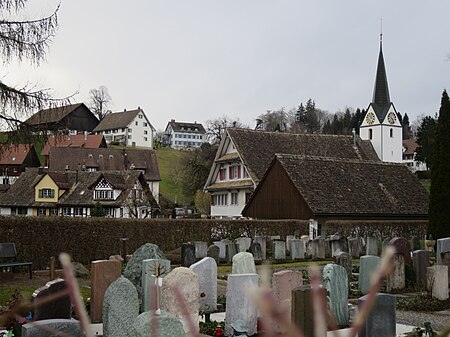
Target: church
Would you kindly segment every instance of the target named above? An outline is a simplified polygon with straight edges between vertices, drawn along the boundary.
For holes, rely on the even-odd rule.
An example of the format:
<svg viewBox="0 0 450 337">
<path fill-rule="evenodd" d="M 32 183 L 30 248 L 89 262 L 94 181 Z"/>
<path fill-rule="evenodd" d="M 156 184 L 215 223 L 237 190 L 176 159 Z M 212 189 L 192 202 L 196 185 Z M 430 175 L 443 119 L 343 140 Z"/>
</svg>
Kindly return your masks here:
<svg viewBox="0 0 450 337">
<path fill-rule="evenodd" d="M 382 48 L 382 34 L 380 34 L 380 46 L 377 69 L 372 101 L 367 108 L 366 113 L 360 127 L 360 137 L 364 140 L 370 140 L 380 160 L 387 162 L 402 163 L 402 126 L 399 120 L 397 112 L 393 103 L 391 102 L 390 97 L 386 72 Z"/>
</svg>

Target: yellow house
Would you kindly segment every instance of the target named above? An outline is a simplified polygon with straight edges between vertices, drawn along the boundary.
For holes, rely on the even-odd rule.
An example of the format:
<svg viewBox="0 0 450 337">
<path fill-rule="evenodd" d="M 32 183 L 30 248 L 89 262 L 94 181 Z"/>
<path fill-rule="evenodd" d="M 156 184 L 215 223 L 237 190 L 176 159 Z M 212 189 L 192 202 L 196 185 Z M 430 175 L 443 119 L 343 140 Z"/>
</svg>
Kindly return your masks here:
<svg viewBox="0 0 450 337">
<path fill-rule="evenodd" d="M 42 177 L 34 186 L 35 194 L 35 202 L 46 203 L 48 207 L 41 207 L 33 209 L 33 215 L 57 215 L 57 208 L 56 204 L 61 196 L 71 187 L 66 174 L 62 173 L 49 172 Z M 51 203 L 55 203 L 55 207 L 52 207 Z"/>
</svg>

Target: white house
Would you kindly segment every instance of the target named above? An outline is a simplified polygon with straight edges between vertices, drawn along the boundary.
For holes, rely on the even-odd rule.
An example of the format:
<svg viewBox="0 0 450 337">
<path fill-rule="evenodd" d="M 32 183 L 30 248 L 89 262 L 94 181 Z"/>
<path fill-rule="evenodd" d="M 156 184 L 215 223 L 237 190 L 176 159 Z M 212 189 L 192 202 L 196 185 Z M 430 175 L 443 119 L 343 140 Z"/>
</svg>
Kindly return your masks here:
<svg viewBox="0 0 450 337">
<path fill-rule="evenodd" d="M 397 112 L 394 105 L 390 100 L 387 78 L 382 49 L 382 42 L 380 39 L 380 47 L 375 85 L 372 102 L 369 105 L 363 120 L 360 126 L 360 137 L 364 140 L 370 140 L 378 156 L 382 161 L 389 162 L 393 162 L 402 163 L 402 126 L 399 120 Z"/>
<path fill-rule="evenodd" d="M 175 149 L 193 149 L 201 147 L 201 145 L 207 141 L 206 136 L 206 132 L 202 124 L 196 122 L 192 123 L 182 122 L 176 122 L 173 118 L 167 125 L 164 133 L 165 139 L 165 144 Z"/>
<path fill-rule="evenodd" d="M 415 158 L 416 150 L 418 146 L 418 145 L 414 139 L 406 139 L 404 140 L 403 141 L 403 162 L 412 172 L 421 171 L 427 171 L 427 167 L 425 163 L 420 161 L 417 161 Z"/>
<path fill-rule="evenodd" d="M 153 141 L 155 130 L 143 110 L 139 107 L 135 110 L 126 111 L 126 109 L 122 112 L 118 112 L 109 114 L 104 117 L 93 131 L 96 134 L 104 136 L 106 143 L 116 142 L 122 145 L 127 146 L 153 148 Z"/>
</svg>

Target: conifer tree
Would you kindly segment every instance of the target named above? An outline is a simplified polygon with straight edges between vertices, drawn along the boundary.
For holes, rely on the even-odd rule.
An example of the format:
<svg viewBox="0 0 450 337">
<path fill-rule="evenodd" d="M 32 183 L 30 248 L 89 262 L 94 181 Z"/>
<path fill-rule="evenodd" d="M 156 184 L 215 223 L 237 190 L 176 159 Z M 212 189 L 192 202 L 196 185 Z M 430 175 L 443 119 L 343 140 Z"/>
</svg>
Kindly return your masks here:
<svg viewBox="0 0 450 337">
<path fill-rule="evenodd" d="M 450 100 L 446 91 L 444 90 L 441 101 L 438 120 L 435 130 L 435 139 L 432 151 L 432 160 L 430 197 L 429 220 L 429 233 L 432 234 L 434 239 L 446 237 L 450 237 L 450 132 Z"/>
</svg>

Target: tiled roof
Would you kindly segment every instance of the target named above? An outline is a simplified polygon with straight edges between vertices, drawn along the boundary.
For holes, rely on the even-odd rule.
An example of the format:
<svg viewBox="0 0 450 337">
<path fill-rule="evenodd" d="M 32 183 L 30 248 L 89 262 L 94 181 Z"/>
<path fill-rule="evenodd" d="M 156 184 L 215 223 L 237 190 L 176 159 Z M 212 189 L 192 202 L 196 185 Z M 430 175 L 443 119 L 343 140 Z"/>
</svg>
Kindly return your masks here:
<svg viewBox="0 0 450 337">
<path fill-rule="evenodd" d="M 0 144 L 0 165 L 20 165 L 23 163 L 30 151 L 34 151 L 34 146 L 27 144 Z"/>
<path fill-rule="evenodd" d="M 104 117 L 93 131 L 93 132 L 97 132 L 101 131 L 114 129 L 125 128 L 131 123 L 140 112 L 144 112 L 140 109 L 133 110 L 120 112 L 108 114 Z"/>
<path fill-rule="evenodd" d="M 74 148 L 52 147 L 49 153 L 49 166 L 50 170 L 59 171 L 63 171 L 67 168 L 70 170 L 82 170 L 86 167 L 96 168 L 100 171 L 122 171 L 134 167 L 135 170 L 143 170 L 146 181 L 159 181 L 161 180 L 155 151 L 147 149 L 127 149 L 95 148 L 91 149 L 83 148 Z"/>
<path fill-rule="evenodd" d="M 225 162 L 227 161 L 239 159 L 239 154 L 237 153 L 228 153 L 215 160 L 217 162 Z"/>
<path fill-rule="evenodd" d="M 42 124 L 55 123 L 60 121 L 69 114 L 84 103 L 78 103 L 76 104 L 67 105 L 65 106 L 52 108 L 41 110 L 36 113 L 26 120 L 24 123 L 28 125 L 38 125 Z"/>
<path fill-rule="evenodd" d="M 168 123 L 172 128 L 172 130 L 176 132 L 193 133 L 197 133 L 202 134 L 206 133 L 205 129 L 201 123 L 197 123 L 179 122 L 173 120 Z"/>
<path fill-rule="evenodd" d="M 72 147 L 95 148 L 106 147 L 106 144 L 102 135 L 92 135 L 78 134 L 76 135 L 59 135 L 57 136 L 53 135 L 48 138 L 47 142 L 41 152 L 40 154 L 45 156 L 49 154 L 49 147 Z"/>
<path fill-rule="evenodd" d="M 357 147 L 353 148 L 353 137 L 344 135 L 302 134 L 256 131 L 247 129 L 229 128 L 227 131 L 243 161 L 252 180 L 258 183 L 271 162 L 276 153 L 284 153 L 300 155 L 307 155 L 338 158 L 372 160 L 379 161 L 378 156 L 369 141 L 363 141 L 357 135 Z"/>
<path fill-rule="evenodd" d="M 414 175 L 402 164 L 344 159 L 301 156 L 277 154 L 275 160 L 279 161 L 297 189 L 303 197 L 314 214 L 339 214 L 390 215 L 394 216 L 407 215 L 415 215 L 426 216 L 428 212 L 429 195 Z"/>
<path fill-rule="evenodd" d="M 418 145 L 414 139 L 406 139 L 405 141 L 404 139 L 402 143 L 405 150 L 403 153 L 405 155 L 413 155 L 415 152 L 418 146 Z"/>
</svg>

